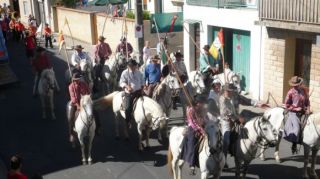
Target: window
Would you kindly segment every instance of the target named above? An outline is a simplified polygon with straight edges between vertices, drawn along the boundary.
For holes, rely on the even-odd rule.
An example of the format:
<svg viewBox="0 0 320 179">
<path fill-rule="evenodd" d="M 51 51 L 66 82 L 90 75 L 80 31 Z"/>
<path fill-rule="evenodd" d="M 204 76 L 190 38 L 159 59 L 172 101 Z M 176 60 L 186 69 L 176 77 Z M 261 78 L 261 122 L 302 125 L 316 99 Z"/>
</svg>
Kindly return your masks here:
<svg viewBox="0 0 320 179">
<path fill-rule="evenodd" d="M 30 14 L 29 10 L 29 6 L 27 1 L 23 1 L 23 5 L 24 15 L 29 15 Z"/>
</svg>

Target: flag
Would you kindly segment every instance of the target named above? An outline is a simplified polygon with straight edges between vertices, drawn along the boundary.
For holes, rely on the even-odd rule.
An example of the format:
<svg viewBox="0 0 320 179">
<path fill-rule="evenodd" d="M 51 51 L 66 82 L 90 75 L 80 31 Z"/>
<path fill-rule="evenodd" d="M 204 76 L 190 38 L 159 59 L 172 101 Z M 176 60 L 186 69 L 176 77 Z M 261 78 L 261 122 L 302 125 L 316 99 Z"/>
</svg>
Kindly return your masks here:
<svg viewBox="0 0 320 179">
<path fill-rule="evenodd" d="M 161 55 L 162 62 L 164 65 L 167 64 L 168 61 L 167 56 L 165 50 L 162 50 Z"/>
<path fill-rule="evenodd" d="M 172 19 L 171 24 L 169 31 L 170 34 L 173 30 L 174 26 L 174 25 L 178 17 L 177 15 L 174 15 Z"/>
<path fill-rule="evenodd" d="M 217 36 L 214 41 L 210 47 L 209 52 L 215 59 L 218 59 L 219 53 L 219 51 L 221 47 L 222 46 L 224 45 L 223 30 L 222 28 L 218 33 Z"/>
</svg>

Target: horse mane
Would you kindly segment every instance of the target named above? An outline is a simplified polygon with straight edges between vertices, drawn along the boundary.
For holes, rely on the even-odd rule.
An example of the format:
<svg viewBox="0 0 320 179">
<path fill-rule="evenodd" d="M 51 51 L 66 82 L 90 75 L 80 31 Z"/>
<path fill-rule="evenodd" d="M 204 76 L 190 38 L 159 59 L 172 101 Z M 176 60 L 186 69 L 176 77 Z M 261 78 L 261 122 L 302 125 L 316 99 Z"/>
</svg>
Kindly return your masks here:
<svg viewBox="0 0 320 179">
<path fill-rule="evenodd" d="M 141 100 L 145 103 L 143 103 L 143 105 L 145 108 L 145 109 L 152 108 L 151 111 L 153 117 L 161 117 L 165 114 L 164 113 L 161 106 L 154 100 L 152 98 L 145 96 L 141 97 L 144 98 Z M 150 103 L 149 105 L 148 103 L 146 108 L 146 104 L 146 103 L 144 102 Z"/>
</svg>

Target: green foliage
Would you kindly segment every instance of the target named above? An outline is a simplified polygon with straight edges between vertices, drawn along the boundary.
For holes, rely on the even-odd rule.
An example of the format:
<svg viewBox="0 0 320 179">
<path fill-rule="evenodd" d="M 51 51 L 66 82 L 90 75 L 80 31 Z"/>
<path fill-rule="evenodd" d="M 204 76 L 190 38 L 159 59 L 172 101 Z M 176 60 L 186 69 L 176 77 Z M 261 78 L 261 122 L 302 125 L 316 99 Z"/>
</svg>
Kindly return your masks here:
<svg viewBox="0 0 320 179">
<path fill-rule="evenodd" d="M 135 19 L 135 15 L 133 11 L 127 11 L 126 13 L 126 17 L 130 19 Z"/>
<path fill-rule="evenodd" d="M 66 7 L 71 8 L 75 8 L 76 6 L 76 4 L 77 0 L 56 0 L 56 3 L 58 3 Z"/>
<path fill-rule="evenodd" d="M 133 11 L 127 11 L 126 13 L 126 17 L 130 19 L 135 19 L 135 15 Z M 150 12 L 148 11 L 143 11 L 143 20 L 150 20 Z"/>
</svg>

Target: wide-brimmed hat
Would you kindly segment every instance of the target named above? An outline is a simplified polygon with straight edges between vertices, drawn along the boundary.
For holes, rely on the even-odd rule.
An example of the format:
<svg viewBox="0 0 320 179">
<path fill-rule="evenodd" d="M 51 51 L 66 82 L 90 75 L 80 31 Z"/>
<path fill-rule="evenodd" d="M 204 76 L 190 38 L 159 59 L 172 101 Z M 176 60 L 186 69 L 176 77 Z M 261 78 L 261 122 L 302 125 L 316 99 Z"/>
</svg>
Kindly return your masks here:
<svg viewBox="0 0 320 179">
<path fill-rule="evenodd" d="M 80 45 L 76 45 L 74 49 L 76 50 L 80 50 L 85 49 Z"/>
<path fill-rule="evenodd" d="M 210 47 L 209 45 L 206 45 L 202 48 L 206 51 L 209 51 Z"/>
<path fill-rule="evenodd" d="M 99 36 L 98 40 L 100 41 L 104 41 L 106 38 L 103 36 Z"/>
<path fill-rule="evenodd" d="M 222 85 L 221 84 L 220 80 L 216 79 L 214 80 L 213 81 L 211 85 L 212 86 L 218 84 Z"/>
<path fill-rule="evenodd" d="M 74 74 L 73 72 L 72 79 L 75 80 L 79 80 L 81 78 L 81 74 L 77 72 L 75 72 Z"/>
<path fill-rule="evenodd" d="M 303 83 L 303 79 L 302 78 L 297 76 L 293 76 L 289 81 L 289 85 L 292 86 L 298 86 L 302 84 Z"/>
<path fill-rule="evenodd" d="M 224 90 L 229 91 L 236 91 L 237 89 L 237 87 L 233 84 L 225 84 L 224 86 Z"/>
<path fill-rule="evenodd" d="M 137 66 L 139 64 L 136 62 L 137 61 L 132 59 L 128 61 L 127 65 L 130 66 Z"/>
<path fill-rule="evenodd" d="M 202 103 L 207 104 L 208 102 L 207 97 L 203 95 L 198 95 L 194 96 L 194 103 Z"/>
</svg>

